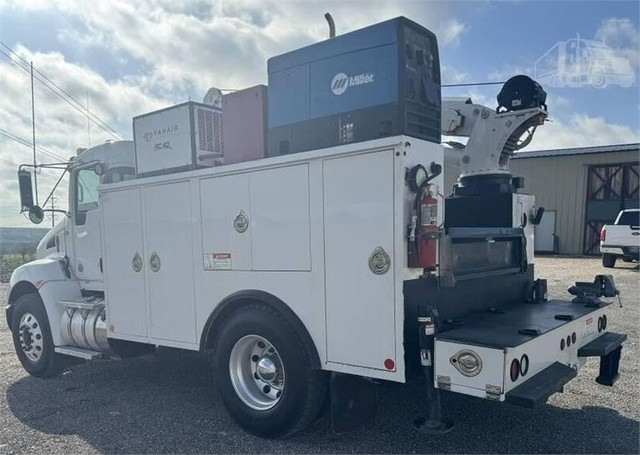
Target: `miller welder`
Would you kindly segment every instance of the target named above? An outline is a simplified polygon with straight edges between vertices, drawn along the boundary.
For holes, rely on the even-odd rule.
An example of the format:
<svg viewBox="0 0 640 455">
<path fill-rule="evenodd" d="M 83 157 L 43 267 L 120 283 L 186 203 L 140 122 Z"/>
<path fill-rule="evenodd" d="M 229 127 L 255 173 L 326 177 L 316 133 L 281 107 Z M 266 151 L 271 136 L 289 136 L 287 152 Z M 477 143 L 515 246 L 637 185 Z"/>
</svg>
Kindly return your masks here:
<svg viewBox="0 0 640 455">
<path fill-rule="evenodd" d="M 391 20 L 333 38 L 272 58 L 268 61 L 269 119 L 268 155 L 275 156 L 404 134 L 440 144 L 441 134 L 441 112 L 440 69 L 437 43 L 434 33 L 402 16 Z"/>
</svg>

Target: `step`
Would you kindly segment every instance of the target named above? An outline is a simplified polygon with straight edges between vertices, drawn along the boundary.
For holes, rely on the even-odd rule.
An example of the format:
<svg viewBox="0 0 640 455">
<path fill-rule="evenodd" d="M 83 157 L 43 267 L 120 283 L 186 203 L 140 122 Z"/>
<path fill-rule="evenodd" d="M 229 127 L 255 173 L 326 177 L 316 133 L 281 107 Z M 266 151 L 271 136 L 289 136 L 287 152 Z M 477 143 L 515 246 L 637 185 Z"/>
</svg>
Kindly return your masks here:
<svg viewBox="0 0 640 455">
<path fill-rule="evenodd" d="M 506 394 L 505 401 L 512 404 L 529 408 L 533 408 L 545 403 L 550 396 L 557 392 L 561 391 L 562 387 L 577 375 L 576 370 L 559 362 L 555 362 L 522 384 L 518 386 Z"/>
<path fill-rule="evenodd" d="M 88 298 L 79 301 L 75 301 L 63 300 L 58 301 L 58 304 L 62 305 L 66 308 L 71 309 L 78 309 L 91 311 L 97 309 L 102 309 L 104 306 L 104 300 L 101 298 L 93 297 Z"/>
<path fill-rule="evenodd" d="M 98 351 L 89 350 L 71 346 L 58 346 L 54 348 L 56 353 L 80 358 L 87 360 L 93 360 L 97 358 L 103 357 L 103 353 Z"/>
<path fill-rule="evenodd" d="M 608 332 L 584 346 L 578 349 L 578 357 L 600 357 L 605 356 L 617 349 L 627 338 L 627 334 L 621 334 L 612 332 Z"/>
</svg>

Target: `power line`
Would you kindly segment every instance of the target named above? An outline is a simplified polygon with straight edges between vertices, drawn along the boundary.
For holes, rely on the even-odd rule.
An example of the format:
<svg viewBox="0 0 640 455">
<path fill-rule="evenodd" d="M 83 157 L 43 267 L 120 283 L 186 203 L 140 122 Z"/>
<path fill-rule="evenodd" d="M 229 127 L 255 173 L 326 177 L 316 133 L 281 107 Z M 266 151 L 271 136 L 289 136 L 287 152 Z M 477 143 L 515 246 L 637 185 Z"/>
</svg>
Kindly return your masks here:
<svg viewBox="0 0 640 455">
<path fill-rule="evenodd" d="M 494 82 L 485 82 L 471 83 L 449 84 L 444 84 L 440 86 L 442 87 L 456 87 L 475 86 L 496 85 L 501 85 L 505 83 L 505 82 L 496 81 Z"/>
<path fill-rule="evenodd" d="M 0 164 L 2 164 L 7 166 L 19 168 L 19 164 L 13 162 L 8 160 L 2 159 L 0 159 Z M 41 172 L 40 176 L 43 177 L 56 181 L 59 179 L 54 176 L 48 174 L 42 173 Z"/>
<path fill-rule="evenodd" d="M 39 74 L 66 96 L 61 95 L 48 84 L 37 77 L 36 79 L 73 107 L 90 120 L 117 139 L 121 139 L 120 134 L 79 102 L 70 94 L 43 73 L 35 68 L 34 71 Z M 30 63 L 1 41 L 0 44 L 26 64 Z M 24 70 L 27 71 L 25 67 L 18 63 L 8 54 L 1 50 L 0 52 L 8 58 L 13 63 Z"/>
<path fill-rule="evenodd" d="M 32 143 L 25 139 L 11 133 L 1 128 L 0 129 L 0 135 L 1 135 L 20 144 L 30 148 L 32 147 Z M 53 159 L 58 160 L 62 162 L 67 162 L 68 160 L 62 157 L 39 146 L 36 146 L 36 150 L 37 150 Z"/>
<path fill-rule="evenodd" d="M 119 140 L 122 138 L 118 132 L 76 100 L 75 98 L 44 74 L 40 71 L 34 68 L 34 72 L 38 73 L 44 80 L 37 76 L 33 76 L 37 80 L 68 104 L 113 137 Z M 29 73 L 31 71 L 12 58 L 10 54 L 8 54 L 0 49 L 0 53 L 4 55 L 13 63 L 24 71 Z M 7 49 L 14 55 L 27 64 L 28 62 L 4 43 L 0 42 L 0 44 Z"/>
<path fill-rule="evenodd" d="M 473 86 L 496 85 L 501 85 L 505 83 L 505 81 L 494 81 L 490 82 L 475 82 L 471 83 L 449 84 L 442 84 L 441 87 L 458 87 Z M 217 89 L 223 92 L 235 92 L 239 90 L 237 89 L 226 89 L 222 88 L 224 89 Z"/>
</svg>

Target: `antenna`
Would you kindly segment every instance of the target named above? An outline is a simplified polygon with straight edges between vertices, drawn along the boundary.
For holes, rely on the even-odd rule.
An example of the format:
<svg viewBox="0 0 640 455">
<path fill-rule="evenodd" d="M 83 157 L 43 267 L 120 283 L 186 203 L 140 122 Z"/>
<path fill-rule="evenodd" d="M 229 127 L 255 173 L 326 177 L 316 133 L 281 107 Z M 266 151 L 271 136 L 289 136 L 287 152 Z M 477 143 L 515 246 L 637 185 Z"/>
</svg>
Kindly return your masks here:
<svg viewBox="0 0 640 455">
<path fill-rule="evenodd" d="M 35 112 L 34 86 L 33 63 L 31 60 L 30 65 L 31 87 L 32 120 L 32 139 L 33 153 L 34 179 L 35 195 L 35 199 L 36 207 L 38 204 L 38 191 L 37 178 L 36 147 Z"/>
</svg>

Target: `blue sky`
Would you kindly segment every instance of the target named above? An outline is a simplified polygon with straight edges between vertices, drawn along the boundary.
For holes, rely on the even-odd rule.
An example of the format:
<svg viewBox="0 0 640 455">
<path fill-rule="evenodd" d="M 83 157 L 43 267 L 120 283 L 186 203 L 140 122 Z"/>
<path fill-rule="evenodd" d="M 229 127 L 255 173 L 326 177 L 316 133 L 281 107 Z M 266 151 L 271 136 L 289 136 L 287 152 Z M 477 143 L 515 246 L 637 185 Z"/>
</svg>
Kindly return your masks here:
<svg viewBox="0 0 640 455">
<path fill-rule="evenodd" d="M 636 82 L 629 88 L 609 82 L 604 89 L 585 84 L 578 87 L 555 87 L 543 84 L 549 95 L 548 100 L 551 122 L 539 130 L 527 150 L 635 142 L 640 142 L 640 126 L 638 57 L 640 53 L 639 2 L 600 1 L 499 1 L 434 2 L 420 1 L 313 1 L 219 2 L 164 0 L 130 1 L 28 1 L 0 0 L 0 40 L 84 104 L 88 98 L 91 110 L 126 138 L 131 138 L 131 117 L 189 99 L 200 100 L 209 87 L 240 88 L 266 82 L 266 60 L 270 57 L 326 38 L 328 30 L 322 14 L 332 12 L 339 34 L 403 14 L 437 33 L 439 41 L 443 83 L 463 83 L 502 80 L 522 72 L 533 75 L 535 61 L 556 43 L 577 37 L 606 42 L 617 68 L 624 62 Z M 37 144 L 58 156 L 68 157 L 77 147 L 100 143 L 111 136 L 93 124 L 87 132 L 87 120 L 37 82 L 36 87 Z M 31 132 L 29 76 L 0 53 L 0 128 L 30 141 Z M 0 225 L 28 225 L 16 212 L 18 207 L 14 169 L 8 164 L 29 161 L 29 149 L 0 135 L 0 216 Z M 475 101 L 493 107 L 500 86 L 443 89 L 443 96 L 471 95 Z M 43 178 L 43 192 L 55 182 L 51 177 Z M 64 201 L 67 193 L 60 189 L 59 198 Z M 44 162 L 53 160 L 44 154 L 39 159 Z"/>
</svg>

